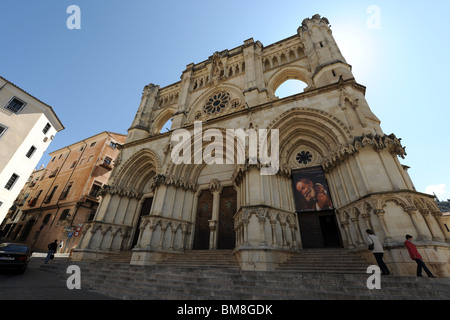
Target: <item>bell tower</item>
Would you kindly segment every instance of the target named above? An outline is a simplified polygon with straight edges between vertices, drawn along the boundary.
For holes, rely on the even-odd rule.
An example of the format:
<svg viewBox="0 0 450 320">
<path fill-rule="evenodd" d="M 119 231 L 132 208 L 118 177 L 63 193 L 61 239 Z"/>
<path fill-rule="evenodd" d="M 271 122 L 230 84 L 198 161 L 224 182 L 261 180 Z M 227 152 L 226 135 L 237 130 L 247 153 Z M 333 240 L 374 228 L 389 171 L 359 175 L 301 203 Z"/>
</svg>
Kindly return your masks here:
<svg viewBox="0 0 450 320">
<path fill-rule="evenodd" d="M 312 77 L 315 87 L 320 87 L 334 83 L 338 81 L 341 76 L 343 80 L 353 79 L 353 75 L 351 71 L 351 67 L 346 61 L 334 40 L 328 19 L 317 14 L 311 18 L 307 18 L 303 20 L 302 24 L 297 31 L 303 43 L 306 56 L 307 56 L 311 67 Z"/>
<path fill-rule="evenodd" d="M 134 120 L 131 126 L 128 131 L 126 143 L 138 140 L 147 137 L 150 133 L 150 129 L 152 121 L 153 110 L 156 105 L 159 88 L 159 86 L 152 84 L 148 84 L 150 85 L 145 86 L 143 92 L 140 104 Z"/>
</svg>

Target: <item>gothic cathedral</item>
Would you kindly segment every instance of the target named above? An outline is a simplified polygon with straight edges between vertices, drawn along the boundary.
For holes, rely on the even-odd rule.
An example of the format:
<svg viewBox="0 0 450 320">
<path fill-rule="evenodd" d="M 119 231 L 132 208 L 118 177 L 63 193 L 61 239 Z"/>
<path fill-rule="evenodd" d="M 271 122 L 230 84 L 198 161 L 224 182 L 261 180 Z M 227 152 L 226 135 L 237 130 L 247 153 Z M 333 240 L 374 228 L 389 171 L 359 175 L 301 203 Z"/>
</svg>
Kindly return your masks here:
<svg viewBox="0 0 450 320">
<path fill-rule="evenodd" d="M 365 98 L 365 87 L 354 79 L 351 67 L 342 55 L 334 39 L 327 18 L 316 15 L 304 20 L 295 35 L 267 46 L 251 38 L 236 48 L 215 53 L 203 62 L 188 64 L 179 81 L 163 88 L 153 84 L 145 86 L 140 104 L 108 183 L 102 190 L 103 197 L 93 221 L 85 223 L 79 247 L 73 251 L 72 260 L 96 259 L 114 252 L 132 252 L 130 264 L 152 265 L 170 256 L 192 250 L 230 250 L 244 270 L 270 271 L 294 254 L 307 248 L 344 248 L 369 257 L 366 229 L 371 229 L 384 241 L 385 259 L 399 275 L 411 269 L 411 261 L 404 247 L 405 234 L 413 234 L 417 246 L 437 275 L 450 277 L 450 237 L 442 222 L 442 214 L 431 196 L 416 191 L 406 169 L 398 160 L 407 154 L 395 134 L 385 134 Z M 303 92 L 280 99 L 275 94 L 278 87 L 291 78 L 307 84 Z M 164 133 L 161 129 L 170 119 L 172 128 Z"/>
</svg>

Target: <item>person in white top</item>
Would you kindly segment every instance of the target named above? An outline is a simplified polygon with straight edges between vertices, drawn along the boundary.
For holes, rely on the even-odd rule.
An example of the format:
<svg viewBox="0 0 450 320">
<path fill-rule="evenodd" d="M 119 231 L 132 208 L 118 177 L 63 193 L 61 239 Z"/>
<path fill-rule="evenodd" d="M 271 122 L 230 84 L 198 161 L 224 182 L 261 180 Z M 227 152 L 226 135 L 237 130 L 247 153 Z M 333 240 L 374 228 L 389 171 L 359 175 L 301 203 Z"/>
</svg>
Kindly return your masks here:
<svg viewBox="0 0 450 320">
<path fill-rule="evenodd" d="M 373 244 L 374 246 L 373 250 L 372 251 L 374 256 L 383 275 L 389 275 L 390 271 L 387 266 L 383 260 L 384 251 L 381 242 L 371 229 L 367 229 L 366 232 L 368 234 L 368 238 L 369 244 Z"/>
</svg>

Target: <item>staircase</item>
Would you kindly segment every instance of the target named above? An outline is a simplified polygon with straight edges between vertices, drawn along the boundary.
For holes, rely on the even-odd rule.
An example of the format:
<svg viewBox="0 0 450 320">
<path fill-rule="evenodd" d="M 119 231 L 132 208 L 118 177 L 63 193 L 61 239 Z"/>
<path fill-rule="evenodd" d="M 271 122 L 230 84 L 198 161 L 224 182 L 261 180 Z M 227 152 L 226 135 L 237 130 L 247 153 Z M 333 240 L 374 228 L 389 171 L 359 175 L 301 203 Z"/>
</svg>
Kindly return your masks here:
<svg viewBox="0 0 450 320">
<path fill-rule="evenodd" d="M 381 281 L 381 290 L 369 290 L 366 285 L 369 275 L 365 271 L 370 264 L 358 256 L 343 250 L 320 250 L 306 250 L 297 254 L 273 271 L 269 272 L 242 271 L 230 250 L 211 251 L 193 251 L 178 255 L 152 266 L 140 266 L 125 264 L 122 259 L 126 259 L 126 254 L 118 254 L 115 261 L 110 260 L 90 261 L 72 261 L 65 259 L 54 259 L 50 265 L 44 265 L 40 267 L 58 273 L 67 280 L 66 265 L 75 264 L 81 268 L 82 287 L 113 297 L 126 300 L 330 300 L 397 300 L 401 299 L 434 300 L 450 300 L 450 279 L 436 279 L 394 276 L 382 276 Z"/>
<path fill-rule="evenodd" d="M 300 272 L 322 272 L 331 273 L 354 274 L 366 274 L 367 268 L 371 263 L 370 263 L 357 254 L 352 253 L 345 249 L 306 249 L 294 255 L 284 263 L 277 268 L 278 271 L 299 273 Z"/>
</svg>

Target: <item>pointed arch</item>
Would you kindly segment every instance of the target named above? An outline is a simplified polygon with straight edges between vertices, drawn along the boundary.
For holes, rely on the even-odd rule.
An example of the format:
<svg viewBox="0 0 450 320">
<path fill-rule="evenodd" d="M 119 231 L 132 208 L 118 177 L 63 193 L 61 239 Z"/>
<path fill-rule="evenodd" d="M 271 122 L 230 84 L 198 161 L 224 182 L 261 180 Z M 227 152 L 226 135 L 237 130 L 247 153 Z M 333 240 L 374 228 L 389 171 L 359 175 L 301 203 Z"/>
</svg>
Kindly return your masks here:
<svg viewBox="0 0 450 320">
<path fill-rule="evenodd" d="M 121 165 L 114 180 L 115 184 L 120 187 L 137 190 L 143 190 L 145 185 L 152 177 L 160 172 L 160 163 L 159 158 L 156 153 L 149 149 L 142 149 L 131 157 Z"/>
<path fill-rule="evenodd" d="M 323 111 L 309 108 L 295 108 L 287 111 L 282 114 L 269 125 L 268 129 L 279 129 L 279 141 L 280 163 L 288 164 L 292 156 L 300 146 L 305 147 L 316 153 L 318 157 L 325 158 L 345 145 L 351 140 L 351 134 L 349 129 L 339 120 L 335 117 Z M 321 163 L 315 163 L 316 165 Z"/>
<path fill-rule="evenodd" d="M 162 110 L 155 116 L 152 127 L 152 133 L 157 134 L 155 133 L 160 133 L 163 127 L 174 115 L 177 109 L 173 108 L 165 108 Z"/>
<path fill-rule="evenodd" d="M 288 65 L 289 66 L 282 67 L 269 78 L 267 85 L 269 96 L 271 98 L 275 97 L 275 93 L 280 86 L 287 80 L 299 80 L 307 84 L 308 88 L 312 88 L 313 84 L 311 72 L 304 68 L 300 66 L 296 66 Z"/>
</svg>

